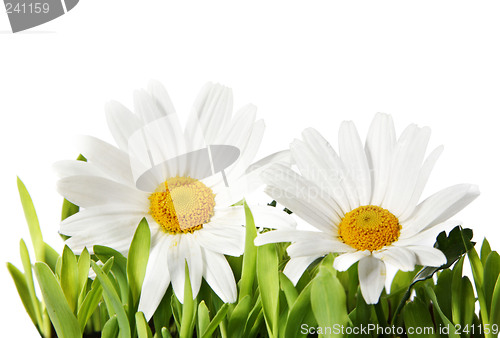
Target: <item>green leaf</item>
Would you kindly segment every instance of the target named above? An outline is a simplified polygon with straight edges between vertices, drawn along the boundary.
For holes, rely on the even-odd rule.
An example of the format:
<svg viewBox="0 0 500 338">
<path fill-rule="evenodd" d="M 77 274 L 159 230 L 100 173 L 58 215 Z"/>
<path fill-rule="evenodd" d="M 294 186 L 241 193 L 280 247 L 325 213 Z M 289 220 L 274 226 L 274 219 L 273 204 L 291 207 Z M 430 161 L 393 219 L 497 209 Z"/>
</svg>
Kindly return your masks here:
<svg viewBox="0 0 500 338">
<path fill-rule="evenodd" d="M 448 268 L 468 251 L 473 248 L 475 243 L 471 241 L 473 234 L 472 229 L 463 229 L 459 226 L 457 226 L 451 230 L 447 237 L 444 231 L 439 234 L 434 245 L 434 247 L 442 251 L 445 255 L 447 259 L 447 263 L 439 267 L 423 267 L 416 275 L 403 296 L 394 314 L 392 321 L 393 323 L 407 301 L 410 297 L 412 288 L 415 284 L 431 278 L 437 272 Z"/>
<path fill-rule="evenodd" d="M 138 311 L 135 315 L 135 319 L 136 321 L 138 338 L 152 338 L 152 333 L 143 313 Z"/>
<path fill-rule="evenodd" d="M 44 249 L 45 261 L 44 261 L 51 269 L 55 274 L 56 269 L 56 265 L 58 260 L 60 256 L 59 253 L 46 243 L 44 243 Z"/>
<path fill-rule="evenodd" d="M 77 261 L 75 256 L 69 247 L 65 246 L 63 251 L 61 269 L 61 286 L 69 306 L 72 312 L 76 313 L 79 292 L 78 288 L 79 284 L 78 277 L 78 266 Z"/>
<path fill-rule="evenodd" d="M 55 276 L 46 263 L 38 262 L 35 265 L 35 273 L 37 277 L 47 310 L 50 319 L 59 338 L 74 338 L 82 336 L 78 322 L 67 302 L 62 290 Z"/>
<path fill-rule="evenodd" d="M 127 273 L 129 285 L 131 291 L 134 304 L 137 305 L 141 291 L 149 256 L 151 236 L 149 226 L 145 218 L 143 218 L 137 228 L 130 246 L 127 264 Z"/>
<path fill-rule="evenodd" d="M 470 326 L 472 324 L 474 313 L 475 300 L 473 288 L 471 283 L 468 277 L 464 276 L 465 277 L 454 278 L 452 282 L 452 316 L 454 324 L 459 324 L 463 327 Z"/>
<path fill-rule="evenodd" d="M 490 245 L 486 238 L 484 238 L 481 248 L 481 252 L 480 250 L 481 256 L 481 261 L 484 266 L 485 264 L 487 259 L 492 250 L 491 249 Z"/>
<path fill-rule="evenodd" d="M 213 333 L 225 317 L 229 309 L 229 305 L 226 303 L 224 303 L 215 316 L 211 321 L 207 328 L 204 332 L 202 336 L 202 338 L 207 338 L 211 337 Z"/>
<path fill-rule="evenodd" d="M 408 335 L 409 338 L 418 337 L 416 338 L 425 337 L 439 337 L 435 334 L 431 334 L 431 331 L 424 331 L 417 333 L 413 330 L 417 328 L 424 329 L 434 329 L 434 325 L 427 306 L 421 301 L 416 299 L 412 302 L 408 303 L 405 307 L 403 311 L 403 315 L 405 326 L 407 329 Z"/>
<path fill-rule="evenodd" d="M 493 325 L 493 324 L 497 324 L 497 326 L 500 322 L 500 275 L 497 279 L 495 287 L 493 292 L 492 299 L 491 311 L 490 318 L 489 322 Z"/>
<path fill-rule="evenodd" d="M 20 254 L 23 266 L 25 279 L 26 281 L 26 285 L 29 291 L 29 297 L 33 305 L 34 314 L 35 316 L 36 322 L 34 322 L 35 326 L 41 327 L 42 323 L 41 309 L 41 305 L 36 295 L 33 278 L 31 261 L 27 247 L 24 241 L 21 238 L 20 245 Z"/>
<path fill-rule="evenodd" d="M 102 334 L 101 337 L 104 338 L 114 338 L 118 336 L 120 329 L 119 331 L 119 326 L 118 322 L 117 317 L 116 315 L 113 315 L 105 324 L 102 330 Z"/>
<path fill-rule="evenodd" d="M 162 299 L 153 316 L 154 325 L 156 332 L 160 332 L 162 327 L 169 323 L 172 316 L 172 310 L 171 306 L 170 301 L 172 297 L 172 287 L 169 287 L 166 291 Z"/>
<path fill-rule="evenodd" d="M 7 268 L 12 277 L 19 295 L 24 306 L 26 310 L 34 325 L 40 330 L 38 325 L 39 321 L 38 322 L 36 314 L 33 302 L 30 296 L 30 291 L 27 284 L 26 279 L 24 274 L 11 263 L 7 263 Z"/>
<path fill-rule="evenodd" d="M 241 301 L 245 296 L 254 294 L 253 293 L 255 278 L 256 264 L 257 250 L 254 244 L 254 241 L 257 235 L 257 233 L 253 216 L 248 206 L 245 201 L 244 206 L 246 221 L 245 247 L 245 251 L 243 257 L 242 272 L 242 276 L 240 282 L 240 286 L 239 301 Z"/>
<path fill-rule="evenodd" d="M 442 271 L 441 271 L 438 277 L 437 283 L 435 287 L 435 292 L 439 305 L 443 312 L 448 318 L 452 318 L 451 298 L 452 298 L 451 288 L 453 276 L 453 270 L 447 269 Z"/>
<path fill-rule="evenodd" d="M 248 294 L 240 301 L 238 303 L 231 314 L 229 321 L 228 328 L 228 332 L 229 336 L 234 337 L 241 337 L 246 323 L 247 317 L 250 311 L 251 305 L 251 298 Z"/>
<path fill-rule="evenodd" d="M 288 279 L 288 277 L 281 272 L 280 272 L 279 276 L 280 280 L 280 286 L 282 291 L 284 292 L 286 300 L 288 304 L 290 310 L 292 306 L 295 302 L 298 296 L 298 293 L 292 282 Z"/>
<path fill-rule="evenodd" d="M 499 254 L 495 251 L 490 253 L 485 261 L 484 272 L 484 279 L 483 288 L 487 309 L 488 313 L 490 313 L 493 298 L 493 294 L 494 290 L 498 277 L 500 274 L 500 258 Z"/>
<path fill-rule="evenodd" d="M 202 333 L 205 332 L 207 328 L 210 323 L 210 320 L 209 311 L 204 301 L 201 301 L 198 306 L 198 314 L 197 337 L 201 337 Z"/>
<path fill-rule="evenodd" d="M 311 305 L 310 300 L 312 281 L 302 290 L 297 299 L 291 308 L 288 316 L 285 331 L 285 337 L 298 337 L 300 334 L 300 326 L 302 323 L 306 323 L 306 318 L 307 314 L 311 311 Z"/>
<path fill-rule="evenodd" d="M 312 281 L 311 292 L 311 307 L 319 327 L 333 327 L 334 325 L 345 326 L 348 320 L 348 315 L 346 305 L 346 293 L 341 283 L 338 279 L 332 267 L 330 266 L 321 265 L 318 273 Z M 343 335 L 325 334 L 324 337 L 335 337 Z"/>
<path fill-rule="evenodd" d="M 191 285 L 188 266 L 186 261 L 185 266 L 185 275 L 184 298 L 184 303 L 182 309 L 182 315 L 180 337 L 183 338 L 190 338 L 193 334 L 197 308 L 193 299 L 192 287 Z"/>
<path fill-rule="evenodd" d="M 83 299 L 85 296 L 85 289 L 87 284 L 90 267 L 90 255 L 87 249 L 88 248 L 84 248 L 78 259 L 78 291 L 79 299 Z"/>
<path fill-rule="evenodd" d="M 112 284 L 109 278 L 95 262 L 91 261 L 92 268 L 95 272 L 97 277 L 102 285 L 105 296 L 106 294 L 105 300 L 109 310 L 111 310 L 117 315 L 117 319 L 120 330 L 120 337 L 130 337 L 131 333 L 128 319 L 124 308 L 115 289 Z"/>
<path fill-rule="evenodd" d="M 83 332 L 88 321 L 98 306 L 102 296 L 102 287 L 100 281 L 96 278 L 93 282 L 91 286 L 91 290 L 86 295 L 83 302 L 79 308 L 77 316 L 80 328 Z M 104 265 L 102 269 L 105 274 L 108 274 L 114 262 L 114 258 L 110 258 Z"/>
<path fill-rule="evenodd" d="M 278 316 L 279 308 L 278 304 L 279 294 L 278 258 L 276 252 L 275 246 L 273 243 L 257 247 L 257 277 L 261 298 L 264 315 L 269 336 L 272 337 L 276 337 L 278 332 Z"/>
<path fill-rule="evenodd" d="M 448 328 L 449 330 L 449 337 L 458 338 L 460 338 L 460 335 L 456 333 L 455 327 L 453 323 L 448 319 L 441 309 L 438 302 L 435 294 L 431 287 L 427 284 L 424 283 L 423 287 L 425 291 L 431 300 L 434 308 L 437 313 L 444 324 L 444 326 Z"/>
<path fill-rule="evenodd" d="M 166 327 L 163 327 L 161 330 L 162 338 L 170 338 L 172 337 L 170 333 Z"/>
<path fill-rule="evenodd" d="M 44 255 L 45 245 L 40 228 L 38 219 L 31 197 L 26 188 L 23 182 L 17 177 L 17 182 L 19 193 L 25 216 L 28 226 L 35 254 L 36 261 L 44 262 Z"/>
<path fill-rule="evenodd" d="M 114 262 L 112 267 L 112 271 L 117 281 L 119 286 L 116 290 L 120 293 L 122 303 L 127 304 L 129 295 L 129 290 L 127 274 L 127 259 L 119 252 L 111 248 L 103 246 L 95 245 L 93 249 L 95 254 L 104 264 L 109 258 L 114 257 Z"/>
</svg>

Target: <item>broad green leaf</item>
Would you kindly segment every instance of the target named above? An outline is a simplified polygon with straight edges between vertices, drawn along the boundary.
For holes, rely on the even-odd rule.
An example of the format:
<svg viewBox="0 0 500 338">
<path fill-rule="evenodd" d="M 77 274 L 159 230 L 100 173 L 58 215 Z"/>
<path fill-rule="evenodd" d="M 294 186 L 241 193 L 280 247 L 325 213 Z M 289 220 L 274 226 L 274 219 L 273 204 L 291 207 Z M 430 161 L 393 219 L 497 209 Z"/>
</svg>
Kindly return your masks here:
<svg viewBox="0 0 500 338">
<path fill-rule="evenodd" d="M 135 317 L 137 329 L 138 338 L 152 338 L 152 333 L 143 313 L 138 311 L 135 315 Z"/>
<path fill-rule="evenodd" d="M 109 258 L 114 257 L 114 262 L 112 267 L 112 271 L 118 283 L 119 287 L 116 291 L 120 293 L 122 303 L 127 304 L 129 295 L 129 289 L 127 277 L 127 259 L 119 252 L 111 248 L 103 246 L 95 245 L 93 249 L 95 254 L 104 264 Z"/>
<path fill-rule="evenodd" d="M 441 309 L 448 318 L 452 318 L 451 300 L 452 296 L 451 288 L 453 275 L 453 271 L 449 269 L 441 271 L 438 277 L 437 283 L 435 287 L 435 293 Z"/>
<path fill-rule="evenodd" d="M 65 246 L 63 251 L 61 269 L 61 279 L 60 281 L 62 289 L 67 301 L 70 308 L 72 312 L 76 313 L 77 306 L 79 293 L 78 266 L 77 261 L 75 256 L 69 247 Z"/>
<path fill-rule="evenodd" d="M 278 317 L 279 309 L 278 305 L 279 289 L 278 259 L 275 248 L 275 245 L 273 243 L 257 247 L 257 277 L 265 319 L 268 332 L 270 337 L 275 337 L 278 332 Z"/>
<path fill-rule="evenodd" d="M 85 295 L 85 289 L 87 284 L 90 267 L 90 255 L 87 249 L 88 248 L 84 248 L 78 259 L 78 284 L 79 306 Z"/>
<path fill-rule="evenodd" d="M 51 269 L 55 274 L 56 269 L 56 265 L 58 260 L 60 256 L 59 253 L 46 243 L 44 243 L 44 248 L 45 261 L 44 261 Z"/>
<path fill-rule="evenodd" d="M 38 219 L 31 197 L 26 188 L 23 182 L 17 177 L 17 184 L 21 201 L 28 226 L 35 254 L 36 261 L 44 262 L 44 257 L 45 245 L 40 228 Z"/>
<path fill-rule="evenodd" d="M 198 306 L 198 316 L 197 314 L 198 319 L 197 332 L 197 337 L 201 337 L 202 333 L 205 332 L 205 331 L 210 323 L 210 320 L 209 311 L 204 301 L 201 301 Z"/>
<path fill-rule="evenodd" d="M 346 326 L 348 319 L 348 315 L 346 305 L 346 293 L 341 283 L 336 276 L 332 267 L 321 265 L 318 273 L 312 281 L 311 292 L 311 307 L 319 327 L 332 327 L 335 325 Z M 324 337 L 335 337 L 343 335 L 331 334 L 325 334 Z"/>
<path fill-rule="evenodd" d="M 435 294 L 431 287 L 427 284 L 424 284 L 423 287 L 432 302 L 432 304 L 435 310 L 438 314 L 441 320 L 444 324 L 444 326 L 448 327 L 449 331 L 449 337 L 456 338 L 460 338 L 460 335 L 456 333 L 455 326 L 446 316 L 442 311 L 440 307 Z"/>
<path fill-rule="evenodd" d="M 188 266 L 186 261 L 185 268 L 185 275 L 184 298 L 184 302 L 182 308 L 182 315 L 180 337 L 183 338 L 190 338 L 193 334 L 197 308 L 195 302 L 193 298 L 192 288 L 189 275 L 189 271 Z"/>
<path fill-rule="evenodd" d="M 229 336 L 234 337 L 238 337 L 242 336 L 242 333 L 245 327 L 246 321 L 251 308 L 251 298 L 248 294 L 240 301 L 238 303 L 231 314 L 229 321 L 228 328 L 228 332 Z"/>
<path fill-rule="evenodd" d="M 77 317 L 81 330 L 83 331 L 88 321 L 98 306 L 102 296 L 102 287 L 100 281 L 96 278 L 93 282 L 90 290 L 85 297 L 84 301 L 79 308 Z M 114 262 L 114 258 L 110 258 L 104 265 L 102 269 L 105 274 L 108 274 Z"/>
<path fill-rule="evenodd" d="M 475 300 L 473 288 L 471 283 L 468 277 L 464 276 L 455 281 L 455 278 L 452 282 L 452 316 L 454 324 L 459 324 L 463 327 L 469 327 L 472 323 L 474 314 Z"/>
<path fill-rule="evenodd" d="M 24 306 L 26 310 L 34 325 L 40 330 L 37 324 L 40 322 L 37 319 L 35 310 L 33 302 L 30 296 L 30 291 L 27 284 L 26 279 L 24 274 L 11 263 L 7 263 L 7 268 L 12 277 L 19 295 Z"/>
<path fill-rule="evenodd" d="M 485 265 L 487 259 L 492 250 L 491 249 L 490 245 L 486 238 L 484 238 L 481 248 L 480 254 L 481 254 L 480 256 L 482 264 Z"/>
<path fill-rule="evenodd" d="M 435 332 L 434 324 L 430 315 L 428 308 L 424 303 L 417 299 L 414 300 L 406 305 L 403 311 L 403 316 L 406 329 L 407 329 L 408 337 L 412 338 L 415 337 L 419 338 L 422 337 L 439 337 Z M 429 330 L 427 331 L 416 331 L 417 327 L 421 330 Z M 432 329 L 434 331 L 429 331 Z"/>
<path fill-rule="evenodd" d="M 58 337 L 63 338 L 74 338 L 82 336 L 78 322 L 67 302 L 62 290 L 55 276 L 46 263 L 38 262 L 35 265 L 35 272 L 43 296 L 47 311 Z"/>
<path fill-rule="evenodd" d="M 117 317 L 116 315 L 113 315 L 105 324 L 102 330 L 102 334 L 101 337 L 104 338 L 113 338 L 118 337 L 119 333 L 119 326 L 118 322 Z"/>
<path fill-rule="evenodd" d="M 490 313 L 495 285 L 497 281 L 498 277 L 500 273 L 500 256 L 496 251 L 492 251 L 488 256 L 485 263 L 484 270 L 484 280 L 483 289 L 488 313 Z"/>
<path fill-rule="evenodd" d="M 239 301 L 248 295 L 252 295 L 254 286 L 255 278 L 256 265 L 257 253 L 257 249 L 254 244 L 254 241 L 257 235 L 257 233 L 253 216 L 248 206 L 245 201 L 244 206 L 246 221 L 245 247 L 245 251 L 243 257 L 242 272 L 242 276 L 240 282 L 240 286 Z"/>
<path fill-rule="evenodd" d="M 108 297 L 105 297 L 105 301 L 107 300 L 108 309 L 112 310 L 117 315 L 117 319 L 120 330 L 120 337 L 130 337 L 131 333 L 128 319 L 127 315 L 118 295 L 109 278 L 95 262 L 91 261 L 91 265 L 97 276 L 103 288 L 104 294 Z"/>
<path fill-rule="evenodd" d="M 149 255 L 151 235 L 148 223 L 145 218 L 143 218 L 137 228 L 130 246 L 127 264 L 127 272 L 128 280 L 134 304 L 137 305 L 141 291 Z"/>
<path fill-rule="evenodd" d="M 229 307 L 228 303 L 224 303 L 217 313 L 211 321 L 204 333 L 203 332 L 202 338 L 207 338 L 211 337 L 213 333 L 225 317 L 228 311 Z"/>
<path fill-rule="evenodd" d="M 286 302 L 287 300 L 289 311 L 296 300 L 298 296 L 298 293 L 292 282 L 288 279 L 288 277 L 281 272 L 280 272 L 279 276 L 280 280 L 280 286 L 282 291 L 284 292 L 286 300 Z"/>
<path fill-rule="evenodd" d="M 442 251 L 445 255 L 447 259 L 447 263 L 439 267 L 424 267 L 415 276 L 401 300 L 394 314 L 392 322 L 394 323 L 395 319 L 404 306 L 406 302 L 410 297 L 413 286 L 417 283 L 431 278 L 437 272 L 448 268 L 467 252 L 474 247 L 475 243 L 471 241 L 473 234 L 472 229 L 463 229 L 459 226 L 457 226 L 451 230 L 447 237 L 444 231 L 438 235 L 434 247 Z"/>
<path fill-rule="evenodd" d="M 162 338 L 170 338 L 172 337 L 170 333 L 166 327 L 163 327 L 161 330 Z"/>
<path fill-rule="evenodd" d="M 39 327 L 42 325 L 41 306 L 40 302 L 37 297 L 35 291 L 32 271 L 32 267 L 30 258 L 28 250 L 24 240 L 21 239 L 20 244 L 20 254 L 23 266 L 26 283 L 27 287 L 29 291 L 29 296 L 33 305 L 34 312 L 36 320 L 35 325 Z"/>
<path fill-rule="evenodd" d="M 489 322 L 493 325 L 494 324 L 500 325 L 500 275 L 497 279 L 497 281 L 493 292 L 492 299 L 491 311 L 490 318 Z"/>
<path fill-rule="evenodd" d="M 312 280 L 302 291 L 299 295 L 297 299 L 291 308 L 288 317 L 285 332 L 285 337 L 296 337 L 300 336 L 300 325 L 307 322 L 305 321 L 307 315 L 311 310 L 311 305 L 310 300 Z"/>
</svg>

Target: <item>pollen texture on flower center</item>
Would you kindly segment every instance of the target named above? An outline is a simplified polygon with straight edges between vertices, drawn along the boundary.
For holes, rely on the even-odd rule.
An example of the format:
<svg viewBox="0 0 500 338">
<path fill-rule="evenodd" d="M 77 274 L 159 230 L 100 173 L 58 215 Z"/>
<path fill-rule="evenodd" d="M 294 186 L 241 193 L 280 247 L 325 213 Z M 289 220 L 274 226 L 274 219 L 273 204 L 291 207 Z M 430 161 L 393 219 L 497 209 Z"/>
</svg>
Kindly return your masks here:
<svg viewBox="0 0 500 338">
<path fill-rule="evenodd" d="M 397 218 L 387 210 L 377 206 L 370 205 L 359 207 L 347 213 L 340 223 L 338 233 L 341 240 L 356 249 L 374 251 L 380 249 L 385 246 L 389 245 L 397 240 L 400 234 L 401 227 Z"/>
<path fill-rule="evenodd" d="M 196 230 L 201 229 L 205 223 L 209 222 L 214 213 L 215 197 L 211 189 L 201 182 L 190 177 L 181 177 L 177 176 L 169 179 L 158 187 L 156 191 L 150 195 L 150 213 L 156 222 L 162 227 L 165 232 L 172 233 L 192 233 Z"/>
</svg>

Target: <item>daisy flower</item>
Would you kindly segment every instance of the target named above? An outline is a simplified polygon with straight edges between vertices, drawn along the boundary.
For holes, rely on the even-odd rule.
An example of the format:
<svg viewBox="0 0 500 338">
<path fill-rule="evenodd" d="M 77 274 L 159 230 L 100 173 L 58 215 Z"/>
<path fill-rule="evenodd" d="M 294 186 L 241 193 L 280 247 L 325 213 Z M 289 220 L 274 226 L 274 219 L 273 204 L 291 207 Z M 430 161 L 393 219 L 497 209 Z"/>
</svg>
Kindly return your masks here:
<svg viewBox="0 0 500 338">
<path fill-rule="evenodd" d="M 224 255 L 240 256 L 244 248 L 244 212 L 241 206 L 232 206 L 242 199 L 247 188 L 251 188 L 268 162 L 287 160 L 287 153 L 277 153 L 256 163 L 250 173 L 247 169 L 252 162 L 263 136 L 264 122 L 256 119 L 256 108 L 252 105 L 245 106 L 232 116 L 232 90 L 220 85 L 207 84 L 198 96 L 184 132 L 166 90 L 154 81 L 147 90 L 137 91 L 134 97 L 135 113 L 115 101 L 109 104 L 106 109 L 108 124 L 119 148 L 92 137 L 82 137 L 79 149 L 88 161 L 63 161 L 56 164 L 56 169 L 61 177 L 57 184 L 58 190 L 66 199 L 81 207 L 80 211 L 62 222 L 60 232 L 71 237 L 65 243 L 77 254 L 87 247 L 91 253 L 94 245 L 106 245 L 126 254 L 138 224 L 145 216 L 151 231 L 151 250 L 138 308 L 150 320 L 170 283 L 177 298 L 183 303 L 186 261 L 188 267 L 193 296 L 197 296 L 203 277 L 223 302 L 236 302 L 236 285 L 233 273 Z M 289 224 L 273 207 L 252 207 L 256 222 L 262 226 Z"/>
<path fill-rule="evenodd" d="M 426 127 L 420 128 L 413 124 L 407 127 L 396 141 L 393 119 L 387 114 L 377 114 L 370 127 L 364 149 L 353 122 L 342 122 L 339 133 L 339 156 L 325 139 L 315 129 L 307 129 L 302 133 L 303 140 L 295 140 L 289 147 L 300 174 L 285 166 L 276 164 L 263 172 L 263 178 L 267 185 L 266 192 L 312 226 L 315 231 L 303 231 L 295 229 L 270 231 L 259 236 L 255 241 L 257 245 L 280 242 L 292 242 L 287 251 L 291 258 L 283 271 L 293 283 L 297 282 L 307 267 L 316 259 L 330 253 L 338 253 L 333 266 L 340 271 L 344 271 L 357 262 L 361 293 L 368 304 L 376 304 L 384 287 L 386 276 L 386 263 L 404 271 L 412 271 L 416 265 L 431 266 L 440 266 L 446 262 L 446 257 L 441 251 L 425 243 L 425 239 L 435 239 L 436 234 L 443 229 L 443 223 L 480 195 L 476 185 L 459 184 L 440 191 L 418 203 L 432 169 L 443 149 L 439 146 L 425 158 L 425 154 L 430 136 L 430 129 Z"/>
</svg>

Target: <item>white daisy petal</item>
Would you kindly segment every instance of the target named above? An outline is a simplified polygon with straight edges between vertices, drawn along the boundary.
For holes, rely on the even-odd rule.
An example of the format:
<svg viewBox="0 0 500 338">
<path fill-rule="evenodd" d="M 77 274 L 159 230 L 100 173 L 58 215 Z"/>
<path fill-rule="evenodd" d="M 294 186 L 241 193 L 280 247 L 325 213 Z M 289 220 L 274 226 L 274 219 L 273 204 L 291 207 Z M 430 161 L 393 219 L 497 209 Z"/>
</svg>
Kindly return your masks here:
<svg viewBox="0 0 500 338">
<path fill-rule="evenodd" d="M 169 240 L 167 244 L 168 248 L 167 263 L 173 289 L 175 295 L 182 304 L 184 300 L 185 274 L 186 258 L 189 254 L 189 248 L 186 242 L 186 239 L 181 235 L 178 234 L 174 235 L 168 236 Z"/>
<path fill-rule="evenodd" d="M 416 184 L 413 193 L 406 209 L 399 218 L 400 221 L 403 222 L 412 214 L 419 200 L 435 164 L 439 158 L 443 150 L 443 146 L 438 147 L 428 156 L 419 172 Z"/>
<path fill-rule="evenodd" d="M 291 230 L 278 230 L 274 231 L 269 231 L 258 235 L 254 242 L 257 246 L 271 243 L 288 242 L 297 242 L 299 241 L 314 242 L 317 240 L 323 240 L 324 234 L 320 232 L 307 231 Z"/>
<path fill-rule="evenodd" d="M 223 255 L 208 250 L 202 249 L 204 257 L 204 267 L 203 276 L 212 289 L 224 303 L 232 303 L 236 302 L 237 296 L 236 284 L 233 273 L 229 264 Z"/>
<path fill-rule="evenodd" d="M 403 271 L 411 271 L 415 268 L 416 260 L 415 254 L 411 251 L 403 247 L 390 246 L 386 248 L 379 251 L 373 252 L 373 256 L 381 260 L 386 263 L 394 266 Z"/>
<path fill-rule="evenodd" d="M 170 276 L 167 262 L 167 258 L 169 254 L 169 242 L 165 236 L 162 236 L 162 240 L 153 244 L 151 249 L 144 279 L 141 292 L 138 310 L 143 312 L 147 321 L 153 316 L 167 289 L 170 283 Z"/>
<path fill-rule="evenodd" d="M 126 153 L 119 149 L 105 142 L 90 136 L 81 136 L 78 141 L 78 146 L 81 152 L 86 158 L 89 163 L 91 163 L 107 174 L 109 177 L 113 177 L 113 179 L 122 183 L 131 185 L 134 183 L 132 173 L 130 166 L 130 160 Z"/>
<path fill-rule="evenodd" d="M 300 279 L 304 272 L 311 263 L 321 256 L 304 256 L 302 257 L 292 257 L 286 265 L 283 272 L 289 279 L 295 286 Z"/>
<path fill-rule="evenodd" d="M 165 88 L 160 82 L 156 81 L 150 81 L 148 85 L 148 89 L 149 93 L 159 109 L 163 115 L 175 114 L 175 109 L 172 103 L 169 95 Z"/>
<path fill-rule="evenodd" d="M 358 266 L 358 273 L 361 291 L 364 299 L 367 304 L 374 304 L 378 303 L 380 295 L 384 287 L 386 275 L 386 268 L 384 263 L 378 259 L 371 256 L 367 256 L 359 261 Z"/>
<path fill-rule="evenodd" d="M 412 216 L 406 221 L 407 235 L 415 234 L 423 230 L 427 229 L 448 219 L 453 216 L 476 198 L 479 196 L 479 190 L 477 186 L 468 184 L 459 184 L 442 190 L 429 197 L 417 206 Z"/>
<path fill-rule="evenodd" d="M 308 241 L 303 241 L 292 243 L 287 249 L 288 254 L 292 257 L 307 256 L 313 256 L 315 255 L 320 256 L 325 254 L 338 252 L 339 253 L 348 252 L 352 252 L 357 251 L 350 246 L 339 241 L 334 239 L 329 239 L 323 238 L 319 239 L 317 238 L 314 242 Z"/>
<path fill-rule="evenodd" d="M 416 264 L 424 266 L 431 266 L 438 267 L 446 263 L 447 259 L 443 252 L 435 248 L 424 246 L 417 245 L 413 246 L 407 246 L 406 248 L 414 253 L 416 257 Z"/>
<path fill-rule="evenodd" d="M 225 231 L 225 234 L 218 233 L 205 226 L 205 227 L 194 234 L 197 243 L 206 249 L 215 252 L 232 256 L 240 256 L 244 250 L 244 237 L 245 229 L 242 227 L 235 227 L 236 233 L 232 231 Z"/>
<path fill-rule="evenodd" d="M 339 131 L 339 150 L 341 159 L 345 163 L 347 171 L 351 176 L 358 193 L 359 201 L 359 205 L 367 205 L 370 203 L 371 193 L 371 181 L 370 172 L 367 159 L 358 133 L 353 122 L 343 122 Z"/>
<path fill-rule="evenodd" d="M 162 106 L 159 105 L 157 100 L 151 96 L 152 95 L 145 90 L 136 90 L 134 93 L 134 109 L 140 117 L 144 125 L 154 121 L 161 118 L 165 116 L 165 112 Z"/>
<path fill-rule="evenodd" d="M 396 140 L 394 124 L 391 116 L 386 114 L 378 113 L 373 120 L 368 133 L 366 141 L 365 148 L 368 160 L 372 169 L 372 190 L 371 205 L 380 205 L 384 198 L 390 177 L 391 163 Z"/>
<path fill-rule="evenodd" d="M 90 163 L 84 161 L 65 160 L 54 163 L 53 168 L 56 173 L 60 178 L 72 176 L 90 176 L 109 177 L 101 170 L 96 166 Z"/>
<path fill-rule="evenodd" d="M 420 128 L 414 125 L 410 125 L 403 133 L 399 139 L 395 149 L 391 170 L 391 177 L 388 183 L 387 191 L 382 206 L 392 212 L 396 217 L 400 217 L 407 208 L 417 183 L 420 168 L 423 161 L 430 136 L 430 129 L 426 127 Z"/>
<path fill-rule="evenodd" d="M 128 109 L 120 103 L 115 101 L 111 101 L 105 105 L 106 116 L 108 127 L 116 143 L 121 150 L 127 151 L 128 147 L 128 140 L 133 133 L 143 125 L 142 121 Z"/>
<path fill-rule="evenodd" d="M 185 240 L 186 245 L 189 252 L 186 258 L 188 266 L 191 286 L 192 289 L 193 299 L 197 296 L 201 286 L 203 271 L 203 259 L 202 252 L 200 246 L 195 238 L 193 234 L 184 234 L 183 242 Z"/>
<path fill-rule="evenodd" d="M 333 265 L 334 268 L 339 271 L 345 271 L 355 263 L 359 261 L 361 259 L 370 255 L 370 251 L 367 250 L 361 251 L 362 250 L 358 251 L 345 253 L 335 257 Z"/>
<path fill-rule="evenodd" d="M 101 177 L 93 176 L 71 176 L 63 178 L 57 182 L 57 188 L 58 192 L 71 202 L 81 207 L 87 207 L 112 204 L 120 204 L 138 208 L 146 211 L 149 205 L 148 194 L 128 186 Z"/>
</svg>

